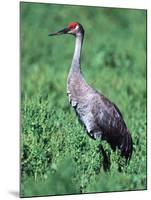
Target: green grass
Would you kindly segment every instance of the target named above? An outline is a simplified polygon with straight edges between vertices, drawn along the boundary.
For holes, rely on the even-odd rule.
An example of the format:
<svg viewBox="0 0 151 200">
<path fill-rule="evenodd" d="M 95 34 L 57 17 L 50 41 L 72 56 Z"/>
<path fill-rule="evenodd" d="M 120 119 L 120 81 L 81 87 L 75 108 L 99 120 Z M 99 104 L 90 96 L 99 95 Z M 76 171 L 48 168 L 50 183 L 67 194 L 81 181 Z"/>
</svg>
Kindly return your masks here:
<svg viewBox="0 0 151 200">
<path fill-rule="evenodd" d="M 119 191 L 132 190 L 141 190 L 146 189 L 146 78 L 146 12 L 142 10 L 112 9 L 60 5 L 21 3 L 21 196 L 29 196 L 52 195 L 97 192 Z M 85 131 L 80 125 L 76 116 L 73 110 L 70 106 L 66 94 L 66 81 L 74 49 L 74 39 L 72 36 L 48 37 L 48 32 L 53 32 L 65 27 L 70 21 L 78 21 L 85 27 L 85 37 L 82 55 L 82 70 L 86 79 L 92 86 L 100 91 L 118 105 L 123 115 L 127 125 L 132 134 L 134 145 L 134 152 L 130 163 L 126 166 L 122 166 L 122 173 L 118 169 L 120 164 L 118 152 L 113 152 L 108 144 L 104 140 L 102 143 L 111 160 L 111 166 L 110 171 L 106 172 L 103 169 L 103 159 L 102 154 L 98 152 L 98 146 L 101 141 L 94 141 L 88 137 Z"/>
</svg>

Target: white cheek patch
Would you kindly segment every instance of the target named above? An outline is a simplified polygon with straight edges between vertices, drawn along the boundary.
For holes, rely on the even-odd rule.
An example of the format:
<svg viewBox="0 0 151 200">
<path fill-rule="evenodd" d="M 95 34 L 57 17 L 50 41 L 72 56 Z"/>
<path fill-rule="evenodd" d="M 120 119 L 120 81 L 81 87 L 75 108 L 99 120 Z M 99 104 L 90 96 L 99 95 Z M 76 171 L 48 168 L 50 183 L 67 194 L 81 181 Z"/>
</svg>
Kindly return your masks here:
<svg viewBox="0 0 151 200">
<path fill-rule="evenodd" d="M 73 30 L 75 30 L 79 29 L 79 25 L 77 25 L 75 29 Z"/>
<path fill-rule="evenodd" d="M 78 28 L 79 30 L 79 26 L 78 24 L 75 28 L 75 29 L 70 30 L 68 33 L 77 33 Z"/>
</svg>

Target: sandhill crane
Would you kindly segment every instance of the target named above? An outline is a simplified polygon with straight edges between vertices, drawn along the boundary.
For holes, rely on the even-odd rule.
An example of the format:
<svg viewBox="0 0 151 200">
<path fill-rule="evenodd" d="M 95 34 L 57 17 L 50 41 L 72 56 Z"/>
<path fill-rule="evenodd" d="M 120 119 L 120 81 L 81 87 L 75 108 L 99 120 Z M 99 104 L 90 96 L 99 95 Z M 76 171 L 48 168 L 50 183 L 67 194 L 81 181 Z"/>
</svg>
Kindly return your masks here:
<svg viewBox="0 0 151 200">
<path fill-rule="evenodd" d="M 67 94 L 69 98 L 69 101 L 78 116 L 80 121 L 84 126 L 89 136 L 95 140 L 98 139 L 106 140 L 114 151 L 115 151 L 117 147 L 120 151 L 122 156 L 126 158 L 126 160 L 130 160 L 132 154 L 133 148 L 133 144 L 131 135 L 125 123 L 121 113 L 117 106 L 108 99 L 101 93 L 91 87 L 85 80 L 81 72 L 80 62 L 81 54 L 81 50 L 83 42 L 84 36 L 84 31 L 83 27 L 80 23 L 76 22 L 72 22 L 64 29 L 54 33 L 49 34 L 49 36 L 53 36 L 57 35 L 68 34 L 75 36 L 75 48 L 71 66 L 68 76 L 67 81 Z"/>
</svg>

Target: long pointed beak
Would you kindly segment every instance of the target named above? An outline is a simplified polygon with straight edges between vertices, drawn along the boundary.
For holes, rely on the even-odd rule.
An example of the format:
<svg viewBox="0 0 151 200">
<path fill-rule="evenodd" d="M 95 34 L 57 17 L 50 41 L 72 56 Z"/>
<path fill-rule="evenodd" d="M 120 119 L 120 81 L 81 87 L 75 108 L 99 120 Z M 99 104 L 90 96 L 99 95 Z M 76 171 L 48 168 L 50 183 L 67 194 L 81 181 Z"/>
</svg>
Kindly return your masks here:
<svg viewBox="0 0 151 200">
<path fill-rule="evenodd" d="M 70 28 L 65 28 L 57 32 L 48 34 L 48 36 L 60 35 L 68 33 L 69 29 Z"/>
</svg>

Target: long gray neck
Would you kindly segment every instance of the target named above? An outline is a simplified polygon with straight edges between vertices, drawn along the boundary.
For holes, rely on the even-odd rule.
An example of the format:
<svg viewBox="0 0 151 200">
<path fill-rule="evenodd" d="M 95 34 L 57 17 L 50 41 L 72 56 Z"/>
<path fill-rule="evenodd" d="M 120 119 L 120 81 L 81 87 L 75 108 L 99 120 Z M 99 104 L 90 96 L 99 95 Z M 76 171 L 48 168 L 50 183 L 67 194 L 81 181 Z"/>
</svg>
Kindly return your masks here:
<svg viewBox="0 0 151 200">
<path fill-rule="evenodd" d="M 82 46 L 83 40 L 83 36 L 81 33 L 77 35 L 76 34 L 75 47 L 74 53 L 71 66 L 70 72 L 80 72 L 80 67 L 81 53 Z"/>
</svg>

